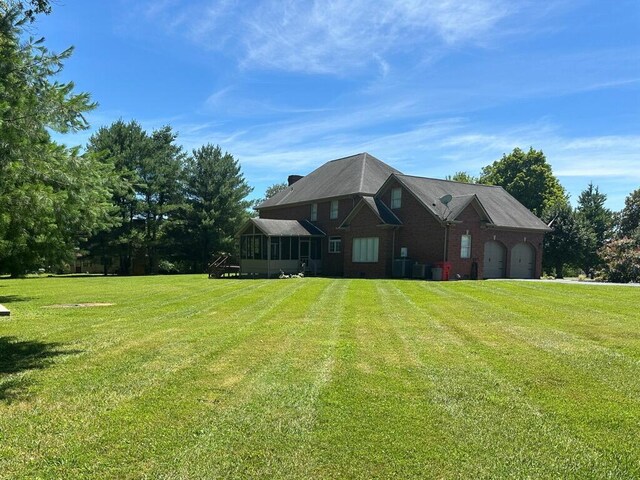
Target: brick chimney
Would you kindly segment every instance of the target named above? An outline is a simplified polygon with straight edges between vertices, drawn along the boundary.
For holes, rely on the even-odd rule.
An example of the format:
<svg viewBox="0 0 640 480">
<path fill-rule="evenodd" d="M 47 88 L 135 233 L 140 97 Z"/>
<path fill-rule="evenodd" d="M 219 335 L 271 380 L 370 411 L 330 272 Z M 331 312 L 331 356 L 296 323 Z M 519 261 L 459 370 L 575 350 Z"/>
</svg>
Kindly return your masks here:
<svg viewBox="0 0 640 480">
<path fill-rule="evenodd" d="M 304 177 L 305 176 L 297 175 L 289 175 L 288 178 L 288 186 L 290 186 Z"/>
</svg>

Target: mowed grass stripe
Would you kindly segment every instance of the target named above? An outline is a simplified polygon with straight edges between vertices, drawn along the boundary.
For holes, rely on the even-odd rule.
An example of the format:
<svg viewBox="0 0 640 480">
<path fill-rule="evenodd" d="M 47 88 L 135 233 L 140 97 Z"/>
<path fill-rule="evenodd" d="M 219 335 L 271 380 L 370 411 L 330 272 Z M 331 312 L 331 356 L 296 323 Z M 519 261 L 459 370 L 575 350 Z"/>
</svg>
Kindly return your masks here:
<svg viewBox="0 0 640 480">
<path fill-rule="evenodd" d="M 330 321 L 327 317 L 327 309 L 339 308 L 344 289 L 337 281 L 307 279 L 298 302 L 283 304 L 271 316 L 273 321 L 287 326 L 284 336 L 273 340 L 270 345 L 261 345 L 258 362 L 239 378 L 235 378 L 239 363 L 248 355 L 256 354 L 252 345 L 244 345 L 225 359 L 216 371 L 223 377 L 231 375 L 223 384 L 231 383 L 235 386 L 233 394 L 218 402 L 213 401 L 210 414 L 203 418 L 199 433 L 175 464 L 163 465 L 154 470 L 153 475 L 163 478 L 203 478 L 209 476 L 222 478 L 255 476 L 267 478 L 278 475 L 278 471 L 307 471 L 313 468 L 312 452 L 309 448 L 308 432 L 313 428 L 318 393 L 331 376 L 336 326 L 339 316 Z"/>
<path fill-rule="evenodd" d="M 634 288 L 599 288 L 520 282 L 427 282 L 330 279 L 270 280 L 209 280 L 201 276 L 135 278 L 45 279 L 0 282 L 0 295 L 22 297 L 10 305 L 20 315 L 0 323 L 0 337 L 40 342 L 67 354 L 51 356 L 38 367 L 0 376 L 0 478 L 209 478 L 226 477 L 321 478 L 459 478 L 463 477 L 636 478 L 640 476 L 638 359 L 640 355 L 639 314 L 634 304 Z M 115 307 L 59 310 L 43 309 L 45 304 L 111 300 Z M 579 288 L 590 292 L 582 299 Z"/>
<path fill-rule="evenodd" d="M 610 322 L 598 321 L 596 326 L 590 326 L 590 335 L 584 335 L 580 329 L 575 328 L 575 324 L 585 319 L 578 314 L 572 328 L 567 329 L 566 317 L 563 311 L 572 300 L 566 300 L 562 310 L 556 309 L 553 315 L 544 313 L 541 321 L 532 324 L 526 314 L 515 312 L 507 306 L 502 306 L 502 314 L 497 315 L 483 308 L 487 303 L 483 295 L 474 295 L 478 290 L 462 294 L 467 301 L 462 315 L 465 319 L 465 324 L 472 324 L 486 321 L 500 325 L 501 330 L 514 338 L 527 343 L 552 355 L 558 357 L 561 361 L 578 369 L 602 383 L 633 400 L 640 398 L 640 361 L 617 348 L 611 348 L 598 336 L 594 335 L 593 331 L 606 330 L 602 325 L 610 325 Z M 539 294 L 538 297 L 531 299 L 530 305 L 539 305 L 545 301 Z M 493 346 L 510 345 L 509 341 L 504 338 Z M 560 314 L 564 319 L 562 325 L 552 319 Z M 597 288 L 584 286 L 579 288 Z M 629 317 L 628 312 L 622 315 Z M 557 294 L 554 298 L 559 301 Z M 475 315 L 471 314 L 475 308 Z"/>
<path fill-rule="evenodd" d="M 118 455 L 125 454 L 131 449 L 128 443 L 118 445 L 123 429 L 135 437 L 139 429 L 138 422 L 131 423 L 127 412 L 136 410 L 138 405 L 149 401 L 149 395 L 162 396 L 163 390 L 172 385 L 172 378 L 182 383 L 183 370 L 193 365 L 213 347 L 223 350 L 231 344 L 241 342 L 243 332 L 248 335 L 259 335 L 259 329 L 249 327 L 268 313 L 270 309 L 264 309 L 246 319 L 247 327 L 243 329 L 233 328 L 233 336 L 225 343 L 206 345 L 202 336 L 196 348 L 185 351 L 177 351 L 170 357 L 166 356 L 177 344 L 181 347 L 186 346 L 179 335 L 168 337 L 162 331 L 144 335 L 144 341 L 132 340 L 128 351 L 115 351 L 112 357 L 98 359 L 85 377 L 86 381 L 77 382 L 75 390 L 67 397 L 63 396 L 56 402 L 63 416 L 68 406 L 82 404 L 88 396 L 95 399 L 88 408 L 75 410 L 84 413 L 68 425 L 57 424 L 42 435 L 64 436 L 69 434 L 68 428 L 89 429 L 87 436 L 92 435 L 90 442 L 76 431 L 78 442 L 65 444 L 62 452 L 50 452 L 41 460 L 55 473 L 59 467 L 57 458 L 92 458 L 86 454 L 91 451 L 91 445 L 115 442 L 108 455 L 98 456 L 108 462 Z M 253 285 L 248 291 L 252 293 L 244 300 L 253 302 L 257 299 L 274 308 L 283 300 L 295 295 L 296 288 L 288 290 L 276 289 L 269 295 L 256 296 L 254 292 L 265 285 Z M 100 466 L 101 462 L 93 460 L 85 465 L 79 460 L 76 475 L 88 474 L 82 468 L 89 467 L 89 473 Z M 126 457 L 112 462 L 120 468 L 124 468 L 133 459 Z M 63 378 L 57 378 L 58 391 L 73 390 L 66 385 Z M 33 425 L 39 423 L 37 418 L 28 420 Z M 116 429 L 111 425 L 114 418 L 119 425 Z M 160 368 L 151 368 L 154 361 L 158 362 Z M 146 416 L 142 415 L 138 419 L 144 423 Z M 72 371 L 70 375 L 71 381 L 77 373 Z M 116 438 L 111 438 L 110 432 L 116 433 Z M 171 418 L 165 418 L 165 422 L 171 422 Z M 150 411 L 157 412 L 155 405 Z M 147 443 L 153 443 L 153 439 L 148 439 Z"/>
<path fill-rule="evenodd" d="M 551 426 L 561 435 L 573 439 L 567 446 L 567 458 L 577 462 L 571 469 L 577 466 L 583 474 L 601 469 L 601 475 L 619 475 L 618 449 L 632 449 L 631 442 L 618 423 L 602 431 L 612 413 L 628 428 L 634 428 L 633 416 L 628 412 L 638 412 L 638 399 L 611 386 L 601 378 L 597 378 L 588 364 L 576 365 L 564 358 L 536 351 L 537 347 L 526 338 L 515 341 L 499 322 L 483 322 L 464 312 L 465 306 L 461 305 L 461 310 L 442 320 L 470 345 L 473 355 L 471 365 L 489 367 L 502 381 L 506 381 L 518 394 L 526 397 L 531 405 L 545 417 L 545 429 Z M 604 447 L 599 450 L 590 446 L 593 435 L 596 429 L 603 437 L 599 444 Z M 588 463 L 580 465 L 580 448 L 574 451 L 576 439 L 584 452 Z M 597 393 L 589 396 L 580 395 L 584 390 Z M 634 464 L 625 461 L 624 469 Z M 632 373 L 625 371 L 625 377 L 631 378 Z M 594 429 L 589 428 L 592 423 L 598 426 Z M 486 315 L 496 318 L 490 311 Z M 563 470 L 570 465 L 560 465 Z"/>
</svg>

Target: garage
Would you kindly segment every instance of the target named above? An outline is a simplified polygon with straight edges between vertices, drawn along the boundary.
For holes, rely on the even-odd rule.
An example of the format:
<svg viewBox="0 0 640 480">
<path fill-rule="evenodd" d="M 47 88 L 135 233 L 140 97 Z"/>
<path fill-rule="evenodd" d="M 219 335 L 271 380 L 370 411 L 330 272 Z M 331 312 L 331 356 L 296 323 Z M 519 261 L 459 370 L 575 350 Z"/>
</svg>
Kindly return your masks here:
<svg viewBox="0 0 640 480">
<path fill-rule="evenodd" d="M 484 248 L 483 277 L 486 279 L 493 278 L 505 278 L 505 270 L 506 248 L 500 243 L 496 241 L 486 241 Z"/>
<path fill-rule="evenodd" d="M 530 244 L 521 242 L 514 246 L 511 253 L 510 272 L 510 278 L 533 278 L 535 271 L 535 253 L 533 248 Z"/>
</svg>

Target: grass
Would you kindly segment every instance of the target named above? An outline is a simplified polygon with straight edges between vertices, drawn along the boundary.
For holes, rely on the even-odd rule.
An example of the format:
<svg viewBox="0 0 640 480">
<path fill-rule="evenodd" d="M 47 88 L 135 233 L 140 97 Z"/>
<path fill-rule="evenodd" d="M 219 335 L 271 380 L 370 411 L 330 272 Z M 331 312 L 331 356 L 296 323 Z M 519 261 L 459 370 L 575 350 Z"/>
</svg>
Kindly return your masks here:
<svg viewBox="0 0 640 480">
<path fill-rule="evenodd" d="M 380 281 L 306 278 L 299 280 L 207 280 L 203 275 L 135 278 L 52 278 L 0 281 L 0 302 L 12 310 L 11 317 L 0 317 L 0 477 L 5 478 L 464 478 L 639 478 L 640 469 L 640 288 L 519 282 L 456 282 Z M 115 305 L 85 308 L 49 308 L 50 304 L 111 303 Z"/>
</svg>

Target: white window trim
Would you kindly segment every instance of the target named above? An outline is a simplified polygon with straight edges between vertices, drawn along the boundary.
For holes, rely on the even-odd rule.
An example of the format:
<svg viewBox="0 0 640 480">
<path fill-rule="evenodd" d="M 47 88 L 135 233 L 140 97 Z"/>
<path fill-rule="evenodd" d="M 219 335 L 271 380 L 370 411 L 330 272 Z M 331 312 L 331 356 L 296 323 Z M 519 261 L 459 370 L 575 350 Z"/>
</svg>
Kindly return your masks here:
<svg viewBox="0 0 640 480">
<path fill-rule="evenodd" d="M 317 221 L 317 203 L 312 203 L 310 209 L 310 220 L 313 221 Z"/>
<path fill-rule="evenodd" d="M 463 234 L 461 237 L 461 243 L 460 258 L 471 258 L 471 253 L 472 239 L 470 234 Z M 465 246 L 465 239 L 468 239 L 468 245 Z"/>
<path fill-rule="evenodd" d="M 379 259 L 379 237 L 362 237 L 353 239 L 352 258 L 352 263 L 377 263 Z"/>
<path fill-rule="evenodd" d="M 402 189 L 401 187 L 391 188 L 391 202 L 390 208 L 393 209 L 401 208 L 402 202 Z M 394 192 L 397 192 L 397 197 L 394 196 Z"/>
<path fill-rule="evenodd" d="M 329 253 L 341 253 L 341 249 L 342 239 L 343 238 L 335 236 L 337 237 L 329 237 L 329 241 L 328 250 Z M 336 246 L 337 244 L 337 249 L 335 248 Z"/>
<path fill-rule="evenodd" d="M 339 208 L 339 204 L 338 200 L 332 200 L 330 206 L 330 219 L 336 219 L 338 218 Z"/>
</svg>

